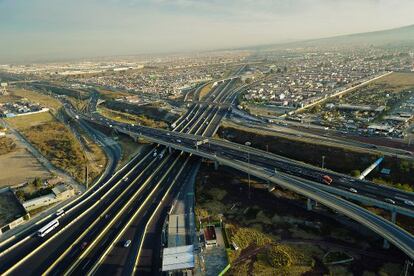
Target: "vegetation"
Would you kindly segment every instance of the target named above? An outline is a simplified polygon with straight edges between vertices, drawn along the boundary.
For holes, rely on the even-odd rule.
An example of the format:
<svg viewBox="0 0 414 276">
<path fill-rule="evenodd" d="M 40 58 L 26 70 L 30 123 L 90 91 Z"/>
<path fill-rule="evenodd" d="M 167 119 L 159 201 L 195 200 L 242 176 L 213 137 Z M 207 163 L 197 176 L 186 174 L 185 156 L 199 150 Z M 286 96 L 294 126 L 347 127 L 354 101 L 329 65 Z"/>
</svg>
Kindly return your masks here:
<svg viewBox="0 0 414 276">
<path fill-rule="evenodd" d="M 139 124 L 145 126 L 157 128 L 166 128 L 167 126 L 166 122 L 160 121 L 156 121 L 147 117 L 143 115 L 133 115 L 126 113 L 106 108 L 99 108 L 98 111 L 104 116 L 112 119 L 118 121 L 122 122 Z"/>
<path fill-rule="evenodd" d="M 6 154 L 12 152 L 16 149 L 16 145 L 12 139 L 8 137 L 0 137 L 0 155 Z"/>
<path fill-rule="evenodd" d="M 21 129 L 21 131 L 28 140 L 37 147 L 37 148 L 46 158 L 50 160 L 53 165 L 66 171 L 73 176 L 78 181 L 83 183 L 85 171 L 85 158 L 79 144 L 64 125 L 55 121 L 50 121 L 37 125 Z"/>
<path fill-rule="evenodd" d="M 200 90 L 199 97 L 200 101 L 201 100 L 211 91 L 213 84 L 214 83 L 210 83 L 206 85 Z"/>
</svg>

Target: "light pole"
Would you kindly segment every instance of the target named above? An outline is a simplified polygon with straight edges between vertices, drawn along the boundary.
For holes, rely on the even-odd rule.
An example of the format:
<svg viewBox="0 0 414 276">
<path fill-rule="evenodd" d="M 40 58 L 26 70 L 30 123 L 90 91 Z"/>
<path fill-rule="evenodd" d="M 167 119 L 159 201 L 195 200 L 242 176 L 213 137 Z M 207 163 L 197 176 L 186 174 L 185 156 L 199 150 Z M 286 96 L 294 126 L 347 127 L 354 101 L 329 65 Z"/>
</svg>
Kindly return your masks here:
<svg viewBox="0 0 414 276">
<path fill-rule="evenodd" d="M 322 167 L 321 165 L 322 169 L 324 169 L 325 161 L 325 157 L 323 154 L 322 159 Z"/>
<path fill-rule="evenodd" d="M 251 197 L 251 185 L 250 174 L 250 170 L 248 173 L 248 198 L 250 201 Z M 250 154 L 248 150 L 247 155 L 247 159 L 249 167 L 249 171 L 250 169 Z M 248 141 L 246 142 L 245 143 L 246 146 L 250 146 L 252 144 Z"/>
</svg>

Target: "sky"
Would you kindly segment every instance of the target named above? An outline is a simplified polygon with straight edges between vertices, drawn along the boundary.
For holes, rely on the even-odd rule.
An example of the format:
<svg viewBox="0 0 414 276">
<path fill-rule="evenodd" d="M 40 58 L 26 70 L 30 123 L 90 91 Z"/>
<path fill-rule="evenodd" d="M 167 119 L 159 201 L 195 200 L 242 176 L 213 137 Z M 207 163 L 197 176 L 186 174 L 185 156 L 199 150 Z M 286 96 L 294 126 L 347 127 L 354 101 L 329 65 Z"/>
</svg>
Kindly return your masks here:
<svg viewBox="0 0 414 276">
<path fill-rule="evenodd" d="M 48 61 L 64 59 L 104 56 L 213 50 L 276 43 L 385 29 L 414 24 L 414 0 L 409 0 L 0 0 L 0 63 Z"/>
</svg>

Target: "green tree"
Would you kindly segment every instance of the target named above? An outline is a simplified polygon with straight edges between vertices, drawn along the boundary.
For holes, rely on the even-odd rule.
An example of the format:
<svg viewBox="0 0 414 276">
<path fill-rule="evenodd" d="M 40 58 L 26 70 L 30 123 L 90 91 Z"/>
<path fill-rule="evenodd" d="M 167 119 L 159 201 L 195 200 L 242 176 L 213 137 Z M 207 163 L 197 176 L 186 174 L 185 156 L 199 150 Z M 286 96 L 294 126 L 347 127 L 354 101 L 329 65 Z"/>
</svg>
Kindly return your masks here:
<svg viewBox="0 0 414 276">
<path fill-rule="evenodd" d="M 360 176 L 361 174 L 360 170 L 352 170 L 351 172 L 351 176 L 356 177 Z"/>
<path fill-rule="evenodd" d="M 20 190 L 18 190 L 17 192 L 16 190 L 16 194 L 15 192 L 17 198 L 21 201 L 25 201 L 25 195 L 24 191 Z"/>
<path fill-rule="evenodd" d="M 33 181 L 33 185 L 37 188 L 41 188 L 42 186 L 42 180 L 40 178 L 36 177 Z"/>
</svg>

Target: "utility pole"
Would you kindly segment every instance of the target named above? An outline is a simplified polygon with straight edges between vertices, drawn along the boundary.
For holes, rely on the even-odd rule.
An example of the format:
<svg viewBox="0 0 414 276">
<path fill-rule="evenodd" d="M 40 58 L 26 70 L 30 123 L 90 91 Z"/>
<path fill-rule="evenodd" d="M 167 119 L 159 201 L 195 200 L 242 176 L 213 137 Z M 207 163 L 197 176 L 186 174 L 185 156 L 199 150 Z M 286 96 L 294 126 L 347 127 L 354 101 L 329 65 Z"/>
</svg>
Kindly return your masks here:
<svg viewBox="0 0 414 276">
<path fill-rule="evenodd" d="M 86 189 L 87 191 L 89 187 L 87 186 L 89 185 L 88 180 L 88 167 L 86 163 L 85 165 L 85 177 Z"/>
<path fill-rule="evenodd" d="M 251 198 L 251 184 L 250 175 L 250 171 L 249 171 L 248 176 L 248 197 L 250 201 Z M 249 170 L 250 170 L 250 154 L 248 151 L 248 158 Z"/>
</svg>

